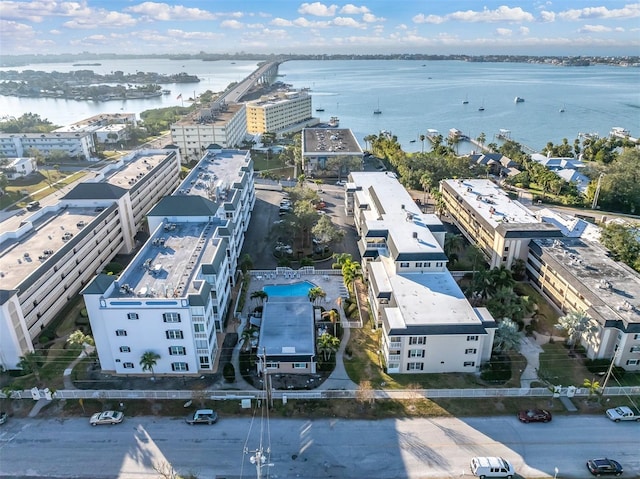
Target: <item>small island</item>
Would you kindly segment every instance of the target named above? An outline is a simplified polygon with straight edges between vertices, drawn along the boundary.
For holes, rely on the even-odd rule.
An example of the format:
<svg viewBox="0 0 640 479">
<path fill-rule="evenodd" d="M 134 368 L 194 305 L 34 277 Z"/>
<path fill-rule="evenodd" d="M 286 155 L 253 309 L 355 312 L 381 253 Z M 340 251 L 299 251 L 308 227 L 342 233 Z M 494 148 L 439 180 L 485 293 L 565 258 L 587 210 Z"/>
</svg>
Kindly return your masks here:
<svg viewBox="0 0 640 479">
<path fill-rule="evenodd" d="M 196 83 L 201 80 L 196 76 L 185 73 L 167 75 L 151 72 L 137 72 L 133 74 L 126 74 L 121 71 L 116 71 L 109 74 L 98 74 L 90 70 L 78 70 L 67 72 L 48 72 L 29 70 L 21 71 L 10 70 L 0 72 L 0 95 L 33 98 L 57 98 L 84 101 L 103 101 L 152 98 L 164 95 L 161 84 L 176 83 Z"/>
</svg>

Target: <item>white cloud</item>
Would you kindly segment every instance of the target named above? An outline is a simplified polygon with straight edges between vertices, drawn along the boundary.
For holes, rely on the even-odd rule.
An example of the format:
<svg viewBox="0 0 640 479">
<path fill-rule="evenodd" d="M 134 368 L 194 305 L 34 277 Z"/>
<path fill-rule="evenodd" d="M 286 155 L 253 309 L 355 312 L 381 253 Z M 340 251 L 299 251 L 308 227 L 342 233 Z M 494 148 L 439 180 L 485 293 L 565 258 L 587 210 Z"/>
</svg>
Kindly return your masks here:
<svg viewBox="0 0 640 479">
<path fill-rule="evenodd" d="M 510 29 L 506 28 L 497 28 L 496 30 L 496 34 L 499 36 L 504 37 L 508 37 L 512 35 L 513 33 L 514 32 Z"/>
<path fill-rule="evenodd" d="M 288 27 L 293 26 L 293 22 L 289 20 L 278 17 L 271 20 L 270 24 L 275 26 L 284 27 Z"/>
<path fill-rule="evenodd" d="M 220 23 L 220 26 L 224 28 L 235 29 L 242 29 L 244 26 L 244 24 L 236 20 L 225 20 Z"/>
<path fill-rule="evenodd" d="M 540 13 L 540 19 L 542 22 L 546 22 L 551 23 L 549 22 L 554 22 L 556 16 L 555 12 L 547 11 L 543 11 L 541 12 Z"/>
<path fill-rule="evenodd" d="M 261 39 L 268 38 L 271 40 L 285 40 L 289 38 L 287 31 L 279 29 L 270 29 L 266 29 L 258 30 L 252 30 L 246 33 L 245 37 L 248 39 L 255 38 Z"/>
<path fill-rule="evenodd" d="M 338 7 L 334 5 L 327 6 L 319 2 L 312 3 L 303 3 L 299 8 L 297 12 L 304 15 L 305 14 L 322 17 L 335 16 Z"/>
<path fill-rule="evenodd" d="M 522 26 L 520 27 L 519 28 L 519 33 L 522 35 L 529 35 L 530 31 L 530 30 L 528 27 Z"/>
<path fill-rule="evenodd" d="M 70 29 L 87 29 L 114 28 L 131 27 L 137 25 L 137 20 L 130 15 L 113 11 L 99 10 L 87 16 L 78 17 L 63 24 L 66 27 Z"/>
<path fill-rule="evenodd" d="M 359 28 L 365 28 L 365 26 L 354 19 L 349 17 L 337 17 L 330 22 L 336 26 L 344 27 Z"/>
<path fill-rule="evenodd" d="M 636 3 L 634 4 L 628 4 L 619 9 L 609 9 L 606 7 L 591 7 L 580 9 L 574 9 L 568 10 L 558 13 L 558 16 L 563 19 L 572 21 L 590 19 L 627 19 L 640 17 L 640 3 Z"/>
<path fill-rule="evenodd" d="M 76 2 L 63 2 L 44 0 L 39 1 L 37 0 L 28 2 L 7 0 L 2 2 L 2 17 L 5 19 L 23 19 L 38 23 L 42 22 L 46 16 L 56 16 L 67 17 L 79 15 L 81 16 L 90 14 L 91 9 L 87 7 L 85 2 L 80 3 Z"/>
<path fill-rule="evenodd" d="M 413 17 L 412 20 L 414 23 L 421 24 L 427 23 L 430 24 L 439 24 L 445 22 L 446 18 L 441 16 L 435 15 L 429 15 L 425 16 L 425 15 L 421 13 Z"/>
<path fill-rule="evenodd" d="M 587 24 L 578 30 L 581 33 L 591 33 L 608 32 L 612 31 L 612 29 L 603 25 L 589 25 Z"/>
<path fill-rule="evenodd" d="M 312 22 L 303 17 L 299 17 L 292 22 L 295 26 L 307 28 L 324 28 L 329 27 L 330 23 L 326 21 L 316 21 Z"/>
<path fill-rule="evenodd" d="M 361 14 L 366 14 L 370 12 L 369 8 L 365 6 L 361 6 L 359 7 L 352 4 L 347 4 L 341 8 L 339 13 L 342 14 L 352 15 Z"/>
<path fill-rule="evenodd" d="M 369 13 L 366 13 L 362 15 L 362 20 L 367 23 L 374 23 L 386 21 L 384 17 L 378 17 L 373 14 Z"/>
<path fill-rule="evenodd" d="M 166 3 L 152 2 L 142 2 L 144 3 L 122 9 L 124 11 L 142 15 L 149 19 L 159 21 L 188 20 L 205 20 L 218 18 L 216 15 L 208 11 L 197 8 L 189 8 L 179 5 L 172 6 Z"/>
<path fill-rule="evenodd" d="M 520 7 L 511 8 L 506 6 L 501 6 L 494 10 L 485 9 L 482 11 L 475 11 L 471 10 L 455 12 L 446 16 L 451 20 L 455 20 L 474 23 L 479 22 L 530 22 L 534 20 L 534 16 Z"/>
<path fill-rule="evenodd" d="M 176 29 L 170 29 L 166 31 L 168 36 L 175 39 L 194 40 L 218 40 L 224 38 L 224 34 L 209 32 L 191 31 L 187 31 Z"/>
</svg>

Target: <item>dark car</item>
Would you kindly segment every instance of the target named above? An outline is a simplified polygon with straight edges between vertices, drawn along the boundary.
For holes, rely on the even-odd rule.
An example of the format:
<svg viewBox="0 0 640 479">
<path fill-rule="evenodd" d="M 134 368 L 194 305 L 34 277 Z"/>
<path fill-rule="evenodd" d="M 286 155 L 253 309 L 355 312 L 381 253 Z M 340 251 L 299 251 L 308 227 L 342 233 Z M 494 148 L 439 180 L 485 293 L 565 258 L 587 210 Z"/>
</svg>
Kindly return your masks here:
<svg viewBox="0 0 640 479">
<path fill-rule="evenodd" d="M 196 411 L 191 415 L 186 418 L 186 422 L 191 425 L 198 424 L 216 424 L 218 417 L 216 412 L 210 409 L 201 409 Z"/>
<path fill-rule="evenodd" d="M 620 463 L 614 460 L 606 458 L 599 459 L 591 459 L 586 462 L 587 467 L 591 473 L 595 476 L 608 475 L 612 475 L 619 476 L 623 473 L 623 469 Z"/>
<path fill-rule="evenodd" d="M 552 420 L 552 415 L 549 411 L 541 409 L 530 409 L 524 410 L 518 412 L 518 418 L 521 422 L 525 423 L 536 422 L 548 422 Z"/>
</svg>

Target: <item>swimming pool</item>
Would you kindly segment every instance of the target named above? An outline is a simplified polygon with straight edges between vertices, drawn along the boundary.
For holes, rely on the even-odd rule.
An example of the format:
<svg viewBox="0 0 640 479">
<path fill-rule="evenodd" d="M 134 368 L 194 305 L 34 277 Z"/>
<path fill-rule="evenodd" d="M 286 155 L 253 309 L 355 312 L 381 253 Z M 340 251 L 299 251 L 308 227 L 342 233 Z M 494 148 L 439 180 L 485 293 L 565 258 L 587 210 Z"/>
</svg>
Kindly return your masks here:
<svg viewBox="0 0 640 479">
<path fill-rule="evenodd" d="M 262 288 L 270 297 L 295 296 L 307 296 L 310 289 L 316 286 L 316 285 L 308 281 L 304 281 L 290 284 L 272 285 L 267 285 Z"/>
</svg>

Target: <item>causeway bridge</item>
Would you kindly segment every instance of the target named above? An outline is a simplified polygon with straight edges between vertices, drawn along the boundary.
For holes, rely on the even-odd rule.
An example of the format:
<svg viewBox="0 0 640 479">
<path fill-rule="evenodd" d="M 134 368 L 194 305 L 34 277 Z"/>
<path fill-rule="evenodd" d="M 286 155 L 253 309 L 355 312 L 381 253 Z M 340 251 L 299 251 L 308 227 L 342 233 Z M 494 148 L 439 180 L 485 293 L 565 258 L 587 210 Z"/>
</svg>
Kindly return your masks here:
<svg viewBox="0 0 640 479">
<path fill-rule="evenodd" d="M 256 70 L 243 80 L 225 92 L 218 100 L 220 102 L 224 101 L 226 103 L 237 103 L 243 95 L 245 95 L 253 86 L 261 84 L 270 84 L 274 82 L 278 73 L 278 68 L 281 62 L 277 61 L 263 63 Z"/>
</svg>

